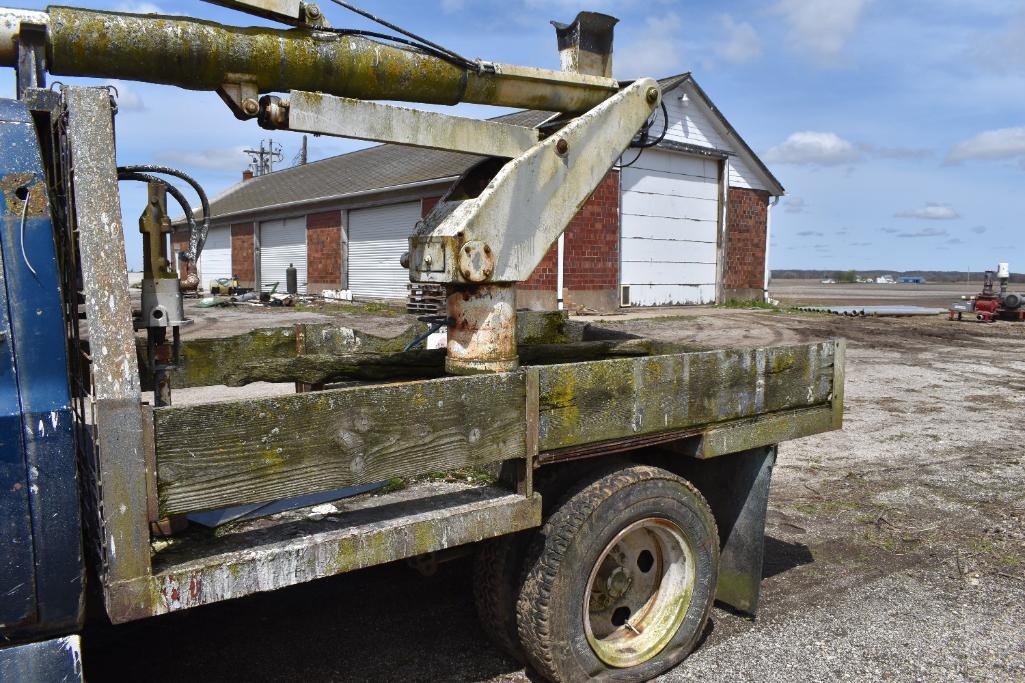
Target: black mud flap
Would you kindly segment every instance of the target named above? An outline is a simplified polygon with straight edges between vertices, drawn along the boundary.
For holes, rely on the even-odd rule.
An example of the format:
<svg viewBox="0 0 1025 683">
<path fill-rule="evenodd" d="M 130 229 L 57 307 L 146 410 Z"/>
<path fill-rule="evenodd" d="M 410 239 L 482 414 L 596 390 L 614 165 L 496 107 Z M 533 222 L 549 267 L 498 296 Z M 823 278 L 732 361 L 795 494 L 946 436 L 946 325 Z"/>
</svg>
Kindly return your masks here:
<svg viewBox="0 0 1025 683">
<path fill-rule="evenodd" d="M 763 568 L 766 514 L 772 470 L 776 459 L 776 445 L 719 457 L 703 462 L 698 466 L 688 469 L 687 476 L 702 493 L 712 508 L 720 534 L 721 546 L 719 574 L 716 599 L 743 613 L 754 616 L 758 605 Z"/>
</svg>

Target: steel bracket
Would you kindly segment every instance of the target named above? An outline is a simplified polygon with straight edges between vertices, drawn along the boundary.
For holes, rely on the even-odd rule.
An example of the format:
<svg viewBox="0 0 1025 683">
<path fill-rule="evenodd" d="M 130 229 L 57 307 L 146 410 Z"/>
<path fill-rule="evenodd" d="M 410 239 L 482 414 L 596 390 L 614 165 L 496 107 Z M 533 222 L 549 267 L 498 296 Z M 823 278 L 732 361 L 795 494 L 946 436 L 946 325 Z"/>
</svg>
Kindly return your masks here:
<svg viewBox="0 0 1025 683">
<path fill-rule="evenodd" d="M 39 24 L 21 22 L 18 37 L 18 51 L 16 71 L 17 83 L 17 99 L 23 99 L 27 90 L 31 88 L 44 88 L 46 83 L 45 68 L 46 26 Z"/>
<path fill-rule="evenodd" d="M 256 117 L 259 113 L 259 92 L 255 77 L 247 74 L 228 74 L 230 80 L 226 81 L 217 89 L 217 93 L 232 112 L 235 117 L 240 120 L 248 120 Z"/>
<path fill-rule="evenodd" d="M 552 245 L 629 144 L 659 102 L 660 93 L 656 81 L 641 78 L 510 161 L 489 159 L 468 170 L 418 226 L 411 240 L 410 274 L 413 281 L 447 284 L 513 283 L 527 279 Z M 493 260 L 485 269 L 465 269 L 460 252 L 469 244 L 487 245 Z M 416 255 L 441 246 L 445 249 L 444 270 L 426 266 Z"/>
</svg>

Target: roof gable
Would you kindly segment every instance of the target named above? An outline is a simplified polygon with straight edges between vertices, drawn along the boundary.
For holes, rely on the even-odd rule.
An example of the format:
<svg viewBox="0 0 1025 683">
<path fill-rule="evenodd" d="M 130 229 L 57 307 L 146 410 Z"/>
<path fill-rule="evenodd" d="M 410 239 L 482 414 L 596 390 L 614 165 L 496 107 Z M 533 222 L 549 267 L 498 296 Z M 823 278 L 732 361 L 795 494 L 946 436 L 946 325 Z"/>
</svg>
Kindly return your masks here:
<svg viewBox="0 0 1025 683">
<path fill-rule="evenodd" d="M 663 89 L 665 100 L 670 109 L 671 129 L 667 137 L 671 140 L 677 137 L 672 134 L 679 131 L 683 137 L 675 141 L 728 152 L 737 157 L 732 163 L 731 184 L 754 187 L 768 191 L 771 195 L 778 196 L 785 194 L 785 189 L 779 181 L 714 104 L 690 73 L 675 77 L 672 87 Z M 687 96 L 685 103 L 669 95 L 674 90 Z M 675 132 L 676 123 L 675 119 L 679 120 L 681 130 Z M 698 111 L 686 111 L 690 106 L 697 107 Z"/>
</svg>

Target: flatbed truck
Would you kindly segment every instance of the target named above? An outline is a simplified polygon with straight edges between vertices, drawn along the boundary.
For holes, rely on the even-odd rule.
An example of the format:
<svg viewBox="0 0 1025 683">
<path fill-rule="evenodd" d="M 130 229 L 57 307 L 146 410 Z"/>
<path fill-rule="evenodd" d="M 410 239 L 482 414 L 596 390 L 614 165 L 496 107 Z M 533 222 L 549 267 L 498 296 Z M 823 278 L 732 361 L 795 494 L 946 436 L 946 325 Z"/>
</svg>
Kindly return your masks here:
<svg viewBox="0 0 1025 683">
<path fill-rule="evenodd" d="M 648 680 L 681 662 L 696 647 L 715 599 L 752 615 L 757 609 L 770 478 L 780 442 L 842 427 L 845 347 L 842 340 L 752 349 L 703 348 L 624 336 L 554 314 L 510 313 L 508 291 L 530 271 L 597 180 L 566 176 L 571 195 L 550 197 L 554 220 L 534 246 L 516 225 L 492 234 L 475 217 L 502 217 L 503 182 L 544 167 L 552 155 L 562 167 L 596 122 L 618 142 L 601 153 L 614 160 L 658 102 L 643 82 L 634 92 L 597 77 L 567 76 L 571 87 L 545 96 L 571 115 L 524 147 L 520 130 L 496 139 L 521 157 L 469 171 L 411 237 L 410 276 L 447 284 L 449 347 L 437 351 L 360 348 L 351 332 L 328 325 L 260 331 L 225 340 L 185 340 L 160 315 L 175 316 L 175 288 L 167 289 L 165 186 L 150 178 L 151 202 L 142 220 L 152 287 L 135 313 L 128 282 L 114 153 L 116 101 L 104 87 L 42 88 L 41 73 L 100 73 L 171 82 L 179 75 L 146 76 L 134 62 L 113 69 L 100 48 L 118 49 L 116 35 L 98 44 L 97 29 L 159 25 L 171 33 L 181 20 L 52 8 L 46 13 L 0 12 L 0 58 L 18 66 L 19 98 L 0 101 L 3 286 L 0 291 L 0 680 L 74 680 L 89 670 L 77 652 L 89 579 L 107 617 L 117 625 L 405 559 L 424 564 L 468 548 L 476 554 L 474 591 L 483 626 L 499 645 L 549 680 Z M 233 523 L 214 531 L 194 525 L 169 537 L 161 530 L 192 514 L 370 485 L 391 478 L 415 482 L 400 490 L 351 499 L 338 514 L 314 514 L 306 507 Z M 297 381 L 295 394 L 171 403 L 170 390 L 272 379 Z M 282 127 L 281 100 L 247 97 L 253 82 L 242 79 L 219 88 L 240 113 Z M 490 90 L 473 81 L 518 71 L 483 67 L 468 80 L 478 99 L 510 105 L 539 99 L 522 93 L 523 84 Z M 645 105 L 626 133 L 600 110 L 612 90 Z M 424 474 L 466 469 L 491 472 L 488 485 L 415 484 Z M 400 95 L 383 80 L 359 86 L 367 98 Z M 444 141 L 460 149 L 483 144 L 469 133 Z M 292 92 L 291 116 L 301 111 L 303 94 Z M 429 90 L 413 88 L 411 100 L 432 101 Z M 142 35 L 133 49 L 158 51 Z M 300 39 L 321 26 L 299 25 Z M 579 65 L 596 55 L 576 52 Z"/>
</svg>

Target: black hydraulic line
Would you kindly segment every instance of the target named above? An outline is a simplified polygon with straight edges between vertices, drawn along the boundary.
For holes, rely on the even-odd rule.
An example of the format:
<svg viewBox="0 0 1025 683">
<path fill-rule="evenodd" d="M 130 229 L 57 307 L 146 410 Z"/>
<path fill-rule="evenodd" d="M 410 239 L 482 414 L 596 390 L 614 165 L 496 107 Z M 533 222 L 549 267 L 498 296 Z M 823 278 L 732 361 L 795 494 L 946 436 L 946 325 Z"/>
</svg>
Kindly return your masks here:
<svg viewBox="0 0 1025 683">
<path fill-rule="evenodd" d="M 638 161 L 644 150 L 655 146 L 662 141 L 667 133 L 669 125 L 669 120 L 667 108 L 663 101 L 661 107 L 663 115 L 664 123 L 663 129 L 658 138 L 651 141 L 647 141 L 648 132 L 654 123 L 654 117 L 647 122 L 641 131 L 640 140 L 631 143 L 628 148 L 633 148 L 638 150 L 634 158 L 627 164 L 619 163 L 619 169 L 628 168 Z M 621 156 L 620 161 L 623 161 Z"/>
<path fill-rule="evenodd" d="M 149 164 L 118 166 L 119 176 L 122 171 L 129 173 L 157 173 L 177 177 L 190 185 L 200 198 L 203 214 L 203 223 L 199 231 L 196 231 L 194 216 L 190 224 L 190 241 L 189 260 L 195 263 L 201 253 L 208 235 L 210 223 L 210 208 L 208 198 L 203 188 L 193 177 L 178 169 L 164 166 Z M 173 185 L 167 184 L 170 189 Z M 186 212 L 187 216 L 192 210 Z"/>
<path fill-rule="evenodd" d="M 663 100 L 661 107 L 663 115 L 664 123 L 663 129 L 658 138 L 650 142 L 646 141 L 647 133 L 654 121 L 645 126 L 641 140 L 637 143 L 631 143 L 631 147 L 643 149 L 653 147 L 660 143 L 664 139 L 669 127 L 669 117 L 667 108 Z"/>
<path fill-rule="evenodd" d="M 479 68 L 477 63 L 464 57 L 457 53 L 444 47 L 415 34 L 342 0 L 331 0 L 336 4 L 385 27 L 398 32 L 434 50 L 441 52 L 462 63 L 462 65 L 475 69 Z"/>
<path fill-rule="evenodd" d="M 118 170 L 118 180 L 136 181 L 145 182 L 154 182 L 162 184 L 166 189 L 167 193 L 171 195 L 179 204 L 183 210 L 190 230 L 190 235 L 195 233 L 195 218 L 190 204 L 182 192 L 176 187 L 164 179 L 144 173 L 124 170 L 120 168 Z"/>
<path fill-rule="evenodd" d="M 448 52 L 441 51 L 422 43 L 382 33 L 360 29 L 354 29 L 323 27 L 316 30 L 346 36 L 351 35 L 389 41 L 398 44 L 414 48 L 424 53 L 446 61 L 458 67 L 476 71 L 480 68 L 477 63 L 469 61 L 464 58 L 455 56 Z"/>
</svg>

